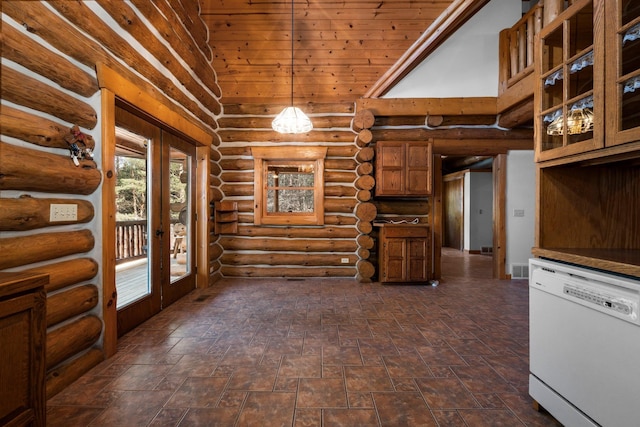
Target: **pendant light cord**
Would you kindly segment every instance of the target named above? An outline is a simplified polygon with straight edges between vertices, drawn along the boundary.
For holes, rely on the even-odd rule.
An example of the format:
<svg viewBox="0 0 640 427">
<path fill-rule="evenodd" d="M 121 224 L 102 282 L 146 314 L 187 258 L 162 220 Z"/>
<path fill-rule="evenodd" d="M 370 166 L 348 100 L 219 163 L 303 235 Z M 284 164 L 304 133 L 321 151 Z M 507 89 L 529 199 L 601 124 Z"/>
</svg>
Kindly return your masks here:
<svg viewBox="0 0 640 427">
<path fill-rule="evenodd" d="M 290 99 L 291 105 L 293 108 L 294 78 L 294 0 L 292 0 L 291 3 L 291 86 Z"/>
</svg>

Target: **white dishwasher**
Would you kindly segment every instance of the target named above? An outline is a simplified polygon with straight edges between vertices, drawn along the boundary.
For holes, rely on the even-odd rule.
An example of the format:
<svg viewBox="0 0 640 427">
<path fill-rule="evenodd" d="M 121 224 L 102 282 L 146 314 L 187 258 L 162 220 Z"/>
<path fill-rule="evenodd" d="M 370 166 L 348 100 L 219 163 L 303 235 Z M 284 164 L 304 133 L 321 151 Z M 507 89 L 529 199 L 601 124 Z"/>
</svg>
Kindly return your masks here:
<svg viewBox="0 0 640 427">
<path fill-rule="evenodd" d="M 532 258 L 529 263 L 530 319 L 530 371 L 529 394 L 566 427 L 589 426 L 621 427 L 640 426 L 640 323 L 638 310 L 640 302 L 640 281 L 562 263 Z"/>
</svg>

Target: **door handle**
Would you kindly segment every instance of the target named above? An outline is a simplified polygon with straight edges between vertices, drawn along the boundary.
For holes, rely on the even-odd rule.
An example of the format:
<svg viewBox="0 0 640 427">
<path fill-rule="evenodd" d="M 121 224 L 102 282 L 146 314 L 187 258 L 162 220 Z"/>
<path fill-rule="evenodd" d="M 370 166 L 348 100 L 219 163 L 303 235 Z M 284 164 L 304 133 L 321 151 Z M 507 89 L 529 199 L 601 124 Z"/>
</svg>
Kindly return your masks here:
<svg viewBox="0 0 640 427">
<path fill-rule="evenodd" d="M 164 233 L 165 232 L 161 229 L 157 229 L 155 232 L 155 236 L 158 237 L 162 237 Z"/>
</svg>

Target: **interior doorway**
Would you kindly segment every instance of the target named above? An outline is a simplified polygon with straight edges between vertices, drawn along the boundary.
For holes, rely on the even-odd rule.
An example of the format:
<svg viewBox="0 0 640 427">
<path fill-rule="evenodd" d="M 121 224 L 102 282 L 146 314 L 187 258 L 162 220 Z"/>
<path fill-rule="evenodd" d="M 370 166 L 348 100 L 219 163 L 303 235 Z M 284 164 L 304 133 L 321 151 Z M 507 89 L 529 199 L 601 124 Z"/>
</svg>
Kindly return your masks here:
<svg viewBox="0 0 640 427">
<path fill-rule="evenodd" d="M 115 264 L 117 323 L 118 336 L 122 335 L 156 314 L 196 287 L 195 227 L 195 146 L 163 128 L 128 110 L 122 105 L 116 105 L 115 114 L 116 140 L 114 158 L 116 177 L 114 182 L 115 206 Z"/>
</svg>

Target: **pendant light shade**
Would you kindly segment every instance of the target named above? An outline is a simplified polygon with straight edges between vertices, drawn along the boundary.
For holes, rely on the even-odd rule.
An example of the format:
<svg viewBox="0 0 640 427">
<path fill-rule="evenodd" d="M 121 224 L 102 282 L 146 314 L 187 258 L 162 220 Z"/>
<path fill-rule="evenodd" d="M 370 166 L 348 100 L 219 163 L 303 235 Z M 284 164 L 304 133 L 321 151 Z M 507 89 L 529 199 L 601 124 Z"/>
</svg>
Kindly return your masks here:
<svg viewBox="0 0 640 427">
<path fill-rule="evenodd" d="M 294 0 L 292 0 L 291 7 L 291 81 L 290 106 L 285 108 L 281 113 L 276 116 L 272 123 L 272 128 L 277 132 L 287 134 L 305 133 L 311 131 L 313 128 L 312 122 L 304 112 L 298 108 L 293 106 L 294 68 Z"/>
<path fill-rule="evenodd" d="M 272 123 L 272 128 L 279 133 L 292 134 L 310 132 L 313 128 L 313 126 L 310 119 L 298 108 L 293 106 L 289 106 L 276 116 Z"/>
</svg>

